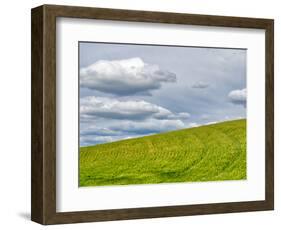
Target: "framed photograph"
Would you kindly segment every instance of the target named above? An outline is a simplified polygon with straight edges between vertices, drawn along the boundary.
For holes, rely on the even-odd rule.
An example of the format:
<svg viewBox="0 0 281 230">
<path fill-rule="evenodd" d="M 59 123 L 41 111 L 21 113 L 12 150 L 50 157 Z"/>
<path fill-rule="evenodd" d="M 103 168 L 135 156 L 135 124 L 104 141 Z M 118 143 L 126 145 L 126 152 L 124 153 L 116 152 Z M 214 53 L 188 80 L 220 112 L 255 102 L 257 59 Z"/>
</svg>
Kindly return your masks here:
<svg viewBox="0 0 281 230">
<path fill-rule="evenodd" d="M 32 202 L 31 219 L 42 224 L 53 224 L 194 215 L 267 210 L 274 210 L 274 64 L 273 19 L 265 19 L 123 10 L 66 6 L 44 5 L 32 10 Z"/>
</svg>

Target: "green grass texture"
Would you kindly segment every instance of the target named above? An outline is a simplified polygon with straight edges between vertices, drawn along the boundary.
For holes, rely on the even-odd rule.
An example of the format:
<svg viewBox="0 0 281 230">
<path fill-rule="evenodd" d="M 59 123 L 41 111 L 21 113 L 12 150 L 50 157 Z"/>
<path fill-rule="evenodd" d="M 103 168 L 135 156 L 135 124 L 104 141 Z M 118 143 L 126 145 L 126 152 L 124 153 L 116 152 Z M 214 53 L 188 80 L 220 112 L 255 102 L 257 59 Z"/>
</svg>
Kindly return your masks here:
<svg viewBox="0 0 281 230">
<path fill-rule="evenodd" d="M 147 136 L 138 138 L 130 139 L 80 148 L 79 186 L 85 186 L 120 185 L 139 184 L 151 184 L 177 182 L 201 182 L 210 181 L 241 180 L 246 179 L 246 119 L 228 121 L 215 124 L 192 128 L 185 129 Z"/>
</svg>

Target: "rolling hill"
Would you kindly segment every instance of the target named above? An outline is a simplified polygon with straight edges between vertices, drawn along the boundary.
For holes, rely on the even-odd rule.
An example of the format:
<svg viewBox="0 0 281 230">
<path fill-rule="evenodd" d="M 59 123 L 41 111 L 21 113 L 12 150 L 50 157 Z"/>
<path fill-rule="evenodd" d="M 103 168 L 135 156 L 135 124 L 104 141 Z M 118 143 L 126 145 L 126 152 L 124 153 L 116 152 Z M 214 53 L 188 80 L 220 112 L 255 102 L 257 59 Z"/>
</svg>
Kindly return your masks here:
<svg viewBox="0 0 281 230">
<path fill-rule="evenodd" d="M 84 147 L 80 147 L 80 186 L 116 185 L 139 184 L 149 184 L 175 182 L 196 182 L 246 179 L 246 119 L 228 121 L 210 125 L 174 131 L 148 136 L 92 146 Z"/>
</svg>

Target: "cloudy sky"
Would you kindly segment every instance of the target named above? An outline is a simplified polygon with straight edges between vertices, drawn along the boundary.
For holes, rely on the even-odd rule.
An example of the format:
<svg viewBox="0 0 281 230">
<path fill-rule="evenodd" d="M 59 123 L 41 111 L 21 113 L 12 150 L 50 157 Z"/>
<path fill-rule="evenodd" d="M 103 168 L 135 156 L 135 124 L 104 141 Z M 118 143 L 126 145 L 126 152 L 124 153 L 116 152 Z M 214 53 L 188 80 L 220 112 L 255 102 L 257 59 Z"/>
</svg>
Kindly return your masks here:
<svg viewBox="0 0 281 230">
<path fill-rule="evenodd" d="M 203 48 L 193 47 L 158 46 L 79 42 L 80 82 L 80 146 L 94 145 L 107 142 L 153 134 L 161 132 L 198 126 L 210 123 L 242 118 L 246 118 L 246 50 L 236 49 Z"/>
</svg>

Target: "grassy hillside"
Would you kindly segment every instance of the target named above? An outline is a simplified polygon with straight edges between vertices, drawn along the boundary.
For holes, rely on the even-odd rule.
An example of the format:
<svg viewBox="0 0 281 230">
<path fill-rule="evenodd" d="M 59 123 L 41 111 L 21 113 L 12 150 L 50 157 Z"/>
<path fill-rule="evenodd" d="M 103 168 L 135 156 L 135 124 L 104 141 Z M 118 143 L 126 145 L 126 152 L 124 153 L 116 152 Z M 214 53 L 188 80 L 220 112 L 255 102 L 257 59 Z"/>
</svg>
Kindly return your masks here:
<svg viewBox="0 0 281 230">
<path fill-rule="evenodd" d="M 80 186 L 113 185 L 158 183 L 177 182 L 212 181 L 223 180 L 235 180 L 246 179 L 246 120 L 244 119 L 210 125 L 158 134 L 144 137 L 80 148 Z"/>
</svg>

